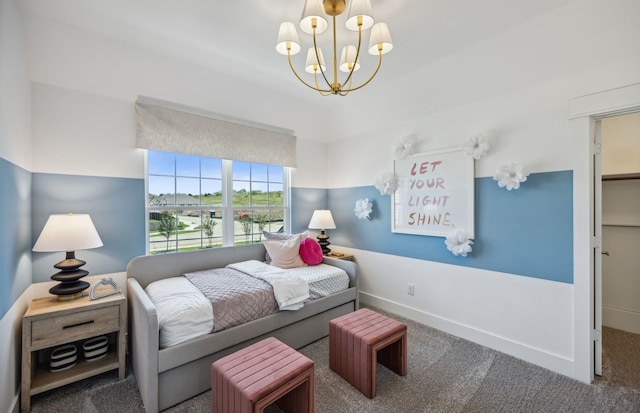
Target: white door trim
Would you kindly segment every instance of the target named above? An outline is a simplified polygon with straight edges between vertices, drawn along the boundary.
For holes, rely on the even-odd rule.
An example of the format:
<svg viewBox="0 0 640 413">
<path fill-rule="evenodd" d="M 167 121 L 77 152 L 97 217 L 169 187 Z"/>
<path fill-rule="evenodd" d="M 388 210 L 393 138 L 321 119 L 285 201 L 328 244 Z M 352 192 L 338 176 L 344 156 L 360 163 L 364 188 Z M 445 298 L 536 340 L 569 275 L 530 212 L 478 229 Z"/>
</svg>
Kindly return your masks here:
<svg viewBox="0 0 640 413">
<path fill-rule="evenodd" d="M 570 119 L 572 144 L 575 149 L 575 164 L 573 172 L 573 185 L 574 279 L 574 378 L 590 384 L 594 378 L 594 348 L 592 338 L 594 322 L 594 257 L 592 243 L 594 220 L 594 195 L 593 182 L 595 174 L 592 158 L 592 142 L 596 118 L 632 112 L 640 110 L 640 82 L 622 87 L 575 98 L 570 100 L 568 118 Z"/>
</svg>

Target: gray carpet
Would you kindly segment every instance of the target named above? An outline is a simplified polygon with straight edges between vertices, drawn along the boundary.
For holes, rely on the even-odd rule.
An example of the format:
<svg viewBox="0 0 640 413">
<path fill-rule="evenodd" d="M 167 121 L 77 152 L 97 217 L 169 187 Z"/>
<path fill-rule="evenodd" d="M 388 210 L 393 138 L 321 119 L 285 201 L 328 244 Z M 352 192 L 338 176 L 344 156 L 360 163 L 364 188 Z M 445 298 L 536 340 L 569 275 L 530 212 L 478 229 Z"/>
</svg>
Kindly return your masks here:
<svg viewBox="0 0 640 413">
<path fill-rule="evenodd" d="M 523 361 L 400 317 L 392 316 L 408 325 L 408 376 L 401 377 L 382 366 L 378 367 L 377 397 L 372 400 L 368 399 L 328 368 L 328 338 L 323 339 L 299 350 L 316 363 L 315 382 L 315 411 L 319 413 L 420 412 L 506 412 L 574 412 L 578 413 L 640 412 L 640 369 L 635 368 L 640 362 L 640 336 L 605 329 L 604 376 L 591 385 L 584 384 Z M 115 371 L 31 398 L 34 412 L 132 413 L 144 412 L 134 377 L 129 372 L 125 380 L 117 383 Z M 206 392 L 169 409 L 167 413 L 209 412 L 211 393 Z M 278 412 L 273 406 L 268 412 Z"/>
</svg>

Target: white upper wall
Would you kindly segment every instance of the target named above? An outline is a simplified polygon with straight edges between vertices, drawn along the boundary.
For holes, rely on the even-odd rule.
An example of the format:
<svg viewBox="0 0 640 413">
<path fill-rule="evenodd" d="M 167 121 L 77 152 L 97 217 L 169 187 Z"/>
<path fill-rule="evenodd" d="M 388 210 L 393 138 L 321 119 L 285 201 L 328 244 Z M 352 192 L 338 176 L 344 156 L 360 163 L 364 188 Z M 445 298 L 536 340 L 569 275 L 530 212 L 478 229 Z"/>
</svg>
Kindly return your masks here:
<svg viewBox="0 0 640 413">
<path fill-rule="evenodd" d="M 580 0 L 537 18 L 475 46 L 448 57 L 421 71 L 422 79 L 412 75 L 400 80 L 393 88 L 404 90 L 406 102 L 398 100 L 395 105 L 380 105 L 380 112 L 373 116 L 387 118 L 387 125 L 382 128 L 361 131 L 332 145 L 328 159 L 328 181 L 332 187 L 373 185 L 378 174 L 392 171 L 394 156 L 392 149 L 404 136 L 415 135 L 420 143 L 420 152 L 456 146 L 472 135 L 482 133 L 491 146 L 487 156 L 476 162 L 476 176 L 493 176 L 498 166 L 511 162 L 523 163 L 531 173 L 573 169 L 574 165 L 568 110 L 569 101 L 576 97 L 640 82 L 640 48 L 637 44 L 640 28 L 636 16 L 640 16 L 640 2 L 628 0 Z"/>
<path fill-rule="evenodd" d="M 300 138 L 322 141 L 334 141 L 380 132 L 393 125 L 396 133 L 423 118 L 506 94 L 607 65 L 617 65 L 636 57 L 637 20 L 639 4 L 636 0 L 578 0 L 567 3 L 560 1 L 529 20 L 521 18 L 516 25 L 491 33 L 483 33 L 475 43 L 447 55 L 441 49 L 436 53 L 441 58 L 434 61 L 427 59 L 430 49 L 424 49 L 423 37 L 443 36 L 442 43 L 447 43 L 447 32 L 431 32 L 429 27 L 406 36 L 401 29 L 398 34 L 399 42 L 391 53 L 385 56 L 380 74 L 366 87 L 345 97 L 322 97 L 301 85 L 290 72 L 285 59 L 274 61 L 263 59 L 266 50 L 261 47 L 254 59 L 255 70 L 245 64 L 234 72 L 228 69 L 239 62 L 220 54 L 219 68 L 207 62 L 182 59 L 158 52 L 159 47 L 147 48 L 27 13 L 28 41 L 32 80 L 40 82 L 130 101 L 140 94 L 199 108 L 231 117 L 248 120 L 291 130 Z M 252 37 L 255 33 L 239 31 L 229 31 L 229 36 Z M 400 75 L 390 76 L 401 62 L 405 62 Z M 469 27 L 452 24 L 453 30 L 469 31 Z M 513 2 L 513 8 L 527 7 L 520 2 Z M 269 45 L 269 56 L 277 55 Z M 261 45 L 265 39 L 259 38 L 254 40 Z"/>
<path fill-rule="evenodd" d="M 636 42 L 640 35 L 640 27 L 634 17 L 640 14 L 640 3 L 636 0 L 578 0 L 541 15 L 391 81 L 378 81 L 346 97 L 321 97 L 309 90 L 302 98 L 290 97 L 285 91 L 305 89 L 294 79 L 288 84 L 229 75 L 209 67 L 171 57 L 111 38 L 30 14 L 26 16 L 31 77 L 40 84 L 38 94 L 43 100 L 35 104 L 39 116 L 33 121 L 37 143 L 69 160 L 73 156 L 55 145 L 60 138 L 78 145 L 102 148 L 94 154 L 123 160 L 128 165 L 102 165 L 89 159 L 76 166 L 55 161 L 38 149 L 33 168 L 37 171 L 94 175 L 141 176 L 139 163 L 131 152 L 133 113 L 127 108 L 140 94 L 207 110 L 224 115 L 293 130 L 299 139 L 300 168 L 293 173 L 294 187 L 340 187 L 372 185 L 377 174 L 392 169 L 392 146 L 403 137 L 414 133 L 420 141 L 422 151 L 456 146 L 472 134 L 484 133 L 492 148 L 487 157 L 476 164 L 476 176 L 492 176 L 497 166 L 511 161 L 523 163 L 533 172 L 573 169 L 566 119 L 568 100 L 577 96 L 636 82 L 640 67 L 640 52 Z M 75 125 L 65 125 L 60 117 L 67 109 L 58 106 L 56 94 L 44 84 L 87 93 L 81 95 L 65 92 L 61 102 L 82 107 L 84 99 L 94 95 L 106 98 L 105 102 L 87 102 L 88 106 L 104 113 L 104 119 L 88 118 Z M 335 142 L 327 146 L 316 143 L 323 141 Z M 118 148 L 105 142 L 122 143 Z"/>
<path fill-rule="evenodd" d="M 34 82 L 33 87 L 33 141 L 35 149 L 33 156 L 33 172 L 78 175 L 132 178 L 145 179 L 144 152 L 136 148 L 136 131 L 134 101 L 127 101 Z M 319 142 L 297 138 L 297 147 L 298 167 L 292 171 L 292 185 L 314 188 L 326 188 L 327 184 L 324 172 L 326 165 L 326 144 Z"/>
<path fill-rule="evenodd" d="M 0 0 L 0 157 L 5 159 L 27 170 L 31 169 L 31 112 L 30 108 L 31 98 L 29 72 L 28 68 L 22 18 L 14 0 Z"/>
<path fill-rule="evenodd" d="M 144 178 L 144 151 L 135 148 L 135 112 L 133 103 L 37 83 L 33 83 L 33 141 L 35 149 L 33 156 L 33 172 L 78 175 L 138 178 Z"/>
</svg>

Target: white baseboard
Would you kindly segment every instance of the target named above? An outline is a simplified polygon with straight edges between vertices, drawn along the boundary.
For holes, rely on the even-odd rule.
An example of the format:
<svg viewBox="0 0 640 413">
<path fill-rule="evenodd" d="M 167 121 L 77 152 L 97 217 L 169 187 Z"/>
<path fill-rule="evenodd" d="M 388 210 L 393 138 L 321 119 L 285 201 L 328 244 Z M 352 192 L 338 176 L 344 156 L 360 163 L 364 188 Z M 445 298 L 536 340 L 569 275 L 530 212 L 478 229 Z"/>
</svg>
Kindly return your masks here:
<svg viewBox="0 0 640 413">
<path fill-rule="evenodd" d="M 640 313 L 614 308 L 602 306 L 602 325 L 608 327 L 633 333 L 640 334 Z"/>
<path fill-rule="evenodd" d="M 493 349 L 542 367 L 563 375 L 574 378 L 575 364 L 573 360 L 536 348 L 484 331 L 413 308 L 366 293 L 360 291 L 360 298 L 361 302 L 399 315 L 436 329 Z"/>
</svg>

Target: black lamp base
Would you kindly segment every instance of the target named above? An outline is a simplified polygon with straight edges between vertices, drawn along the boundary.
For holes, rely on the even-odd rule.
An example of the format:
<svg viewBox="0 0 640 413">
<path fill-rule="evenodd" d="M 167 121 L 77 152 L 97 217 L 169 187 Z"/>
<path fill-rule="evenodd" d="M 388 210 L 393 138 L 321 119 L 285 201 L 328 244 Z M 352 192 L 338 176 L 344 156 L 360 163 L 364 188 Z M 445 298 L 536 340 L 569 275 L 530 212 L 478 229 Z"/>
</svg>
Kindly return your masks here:
<svg viewBox="0 0 640 413">
<path fill-rule="evenodd" d="M 74 281 L 72 282 L 62 282 L 53 287 L 49 291 L 49 293 L 56 295 L 59 301 L 64 301 L 73 300 L 82 296 L 84 294 L 81 292 L 90 287 L 90 283 L 83 281 Z"/>
<path fill-rule="evenodd" d="M 51 276 L 52 280 L 60 281 L 61 282 L 50 289 L 49 293 L 56 295 L 59 301 L 66 301 L 78 298 L 84 294 L 81 292 L 90 287 L 90 283 L 79 280 L 89 274 L 89 272 L 78 268 L 86 263 L 84 261 L 75 259 L 75 255 L 74 251 L 67 251 L 66 259 L 56 264 L 54 267 L 62 270 Z"/>
<path fill-rule="evenodd" d="M 330 236 L 326 235 L 324 230 L 321 230 L 321 233 L 317 236 L 318 242 L 321 247 L 323 255 L 326 255 L 331 252 L 331 249 L 327 247 L 331 244 L 328 240 Z"/>
</svg>

